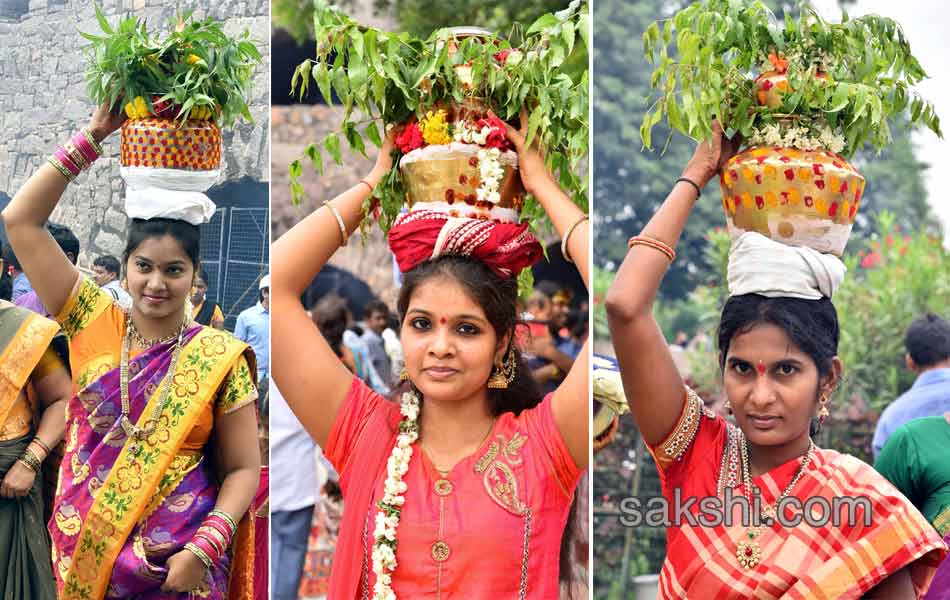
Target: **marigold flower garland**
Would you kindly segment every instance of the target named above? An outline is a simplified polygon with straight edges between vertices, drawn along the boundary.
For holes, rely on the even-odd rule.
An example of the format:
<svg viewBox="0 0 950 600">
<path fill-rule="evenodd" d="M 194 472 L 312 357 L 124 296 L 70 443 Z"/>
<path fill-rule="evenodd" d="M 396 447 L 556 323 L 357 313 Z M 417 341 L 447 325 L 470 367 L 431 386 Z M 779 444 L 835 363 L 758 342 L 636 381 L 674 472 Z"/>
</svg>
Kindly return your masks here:
<svg viewBox="0 0 950 600">
<path fill-rule="evenodd" d="M 391 588 L 391 574 L 397 566 L 395 555 L 397 544 L 396 533 L 405 499 L 404 495 L 407 490 L 407 484 L 401 480 L 408 470 L 413 451 L 411 446 L 418 438 L 419 432 L 418 419 L 420 408 L 419 396 L 414 392 L 407 392 L 402 395 L 400 411 L 404 418 L 400 421 L 397 441 L 387 462 L 387 477 L 384 484 L 384 496 L 377 504 L 380 510 L 377 514 L 372 553 L 372 565 L 376 580 L 373 591 L 373 600 L 397 600 Z"/>
</svg>

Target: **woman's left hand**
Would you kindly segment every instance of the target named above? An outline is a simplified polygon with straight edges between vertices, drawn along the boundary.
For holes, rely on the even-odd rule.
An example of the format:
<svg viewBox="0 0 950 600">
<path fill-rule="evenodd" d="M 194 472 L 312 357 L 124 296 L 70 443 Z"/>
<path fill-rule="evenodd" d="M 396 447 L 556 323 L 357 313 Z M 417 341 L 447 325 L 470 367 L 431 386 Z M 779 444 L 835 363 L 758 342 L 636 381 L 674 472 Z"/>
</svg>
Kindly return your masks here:
<svg viewBox="0 0 950 600">
<path fill-rule="evenodd" d="M 168 573 L 160 591 L 182 593 L 194 591 L 204 584 L 206 567 L 194 553 L 186 549 L 184 549 L 170 557 L 167 562 Z"/>
<path fill-rule="evenodd" d="M 533 195 L 540 185 L 546 182 L 554 182 L 544 163 L 544 159 L 538 148 L 537 137 L 529 147 L 525 143 L 528 131 L 528 113 L 523 107 L 520 114 L 520 128 L 516 129 L 504 121 L 507 136 L 514 146 L 518 155 L 518 169 L 525 189 Z M 496 117 L 495 113 L 489 112 L 490 116 Z"/>
<path fill-rule="evenodd" d="M 9 498 L 19 498 L 27 495 L 32 487 L 35 480 L 36 473 L 31 469 L 17 460 L 9 469 L 0 486 L 0 497 Z"/>
</svg>

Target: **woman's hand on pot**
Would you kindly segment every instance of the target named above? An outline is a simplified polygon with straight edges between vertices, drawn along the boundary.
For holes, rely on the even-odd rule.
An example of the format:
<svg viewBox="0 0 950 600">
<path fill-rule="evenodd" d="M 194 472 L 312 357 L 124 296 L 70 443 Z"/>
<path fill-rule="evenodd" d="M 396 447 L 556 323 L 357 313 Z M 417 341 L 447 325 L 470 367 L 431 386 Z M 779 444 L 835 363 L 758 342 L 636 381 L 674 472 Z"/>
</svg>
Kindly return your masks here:
<svg viewBox="0 0 950 600">
<path fill-rule="evenodd" d="M 375 186 L 389 173 L 393 166 L 392 154 L 395 148 L 394 140 L 395 134 L 395 129 L 392 129 L 385 137 L 379 150 L 374 166 L 366 180 Z"/>
<path fill-rule="evenodd" d="M 731 139 L 726 137 L 718 121 L 712 121 L 712 137 L 709 141 L 705 141 L 698 144 L 683 173 L 683 177 L 689 178 L 702 189 L 737 152 L 742 139 L 738 134 Z"/>
<path fill-rule="evenodd" d="M 118 113 L 111 111 L 107 102 L 99 106 L 94 113 L 89 123 L 88 128 L 93 137 L 100 143 L 104 140 L 112 133 L 117 130 L 126 119 L 126 115 L 121 110 L 121 102 L 116 104 L 119 109 Z"/>
<path fill-rule="evenodd" d="M 537 136 L 529 147 L 525 143 L 528 131 L 528 113 L 523 107 L 520 113 L 520 128 L 516 129 L 503 121 L 506 129 L 506 135 L 515 147 L 518 155 L 518 170 L 524 186 L 529 193 L 535 194 L 535 190 L 542 184 L 553 180 L 544 163 L 543 155 L 539 150 Z M 489 112 L 490 116 L 495 117 L 495 113 Z"/>
</svg>

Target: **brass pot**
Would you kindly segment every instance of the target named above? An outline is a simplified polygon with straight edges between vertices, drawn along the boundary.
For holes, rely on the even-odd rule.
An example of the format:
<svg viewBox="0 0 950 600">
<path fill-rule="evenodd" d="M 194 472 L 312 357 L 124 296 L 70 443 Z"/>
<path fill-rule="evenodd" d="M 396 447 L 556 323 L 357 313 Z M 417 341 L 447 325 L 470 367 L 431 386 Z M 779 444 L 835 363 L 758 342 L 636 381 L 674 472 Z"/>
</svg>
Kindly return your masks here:
<svg viewBox="0 0 950 600">
<path fill-rule="evenodd" d="M 152 117 L 152 118 L 126 120 L 121 126 L 120 157 L 122 167 L 149 167 L 201 171 L 217 169 L 220 165 L 221 151 L 221 131 L 212 120 L 188 120 L 183 123 L 173 119 Z"/>
<path fill-rule="evenodd" d="M 730 159 L 719 174 L 723 205 L 730 234 L 734 239 L 746 231 L 756 231 L 776 241 L 795 246 L 807 246 L 819 251 L 841 256 L 847 243 L 862 197 L 866 183 L 864 177 L 843 157 L 825 150 L 805 151 L 792 148 L 759 146 L 747 148 Z"/>
<path fill-rule="evenodd" d="M 478 200 L 476 190 L 481 186 L 478 153 L 480 147 L 469 144 L 454 143 L 450 145 L 428 147 L 414 151 L 402 159 L 400 167 L 407 194 L 406 200 L 410 210 L 424 209 L 439 210 L 452 216 L 495 220 L 502 222 L 518 222 L 520 212 L 523 207 L 524 191 L 520 177 L 517 172 L 517 159 L 513 152 L 501 155 L 504 175 L 499 186 L 500 201 L 496 204 Z"/>
</svg>

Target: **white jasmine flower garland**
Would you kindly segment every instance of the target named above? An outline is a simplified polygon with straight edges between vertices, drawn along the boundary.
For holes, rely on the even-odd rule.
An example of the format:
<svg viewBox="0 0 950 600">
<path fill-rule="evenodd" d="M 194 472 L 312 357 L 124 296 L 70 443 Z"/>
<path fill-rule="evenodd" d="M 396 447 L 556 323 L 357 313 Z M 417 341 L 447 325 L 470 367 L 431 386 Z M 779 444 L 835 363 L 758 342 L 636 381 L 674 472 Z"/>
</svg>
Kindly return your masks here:
<svg viewBox="0 0 950 600">
<path fill-rule="evenodd" d="M 824 149 L 837 154 L 841 152 L 845 146 L 844 136 L 833 131 L 826 125 L 817 131 L 808 127 L 795 125 L 789 126 L 777 123 L 754 127 L 747 144 L 754 146 L 783 146 L 808 151 Z"/>
<path fill-rule="evenodd" d="M 404 418 L 400 421 L 397 441 L 387 462 L 387 477 L 384 484 L 384 495 L 377 505 L 380 510 L 376 515 L 373 545 L 371 559 L 376 580 L 373 591 L 373 600 L 397 600 L 391 588 L 391 574 L 397 566 L 395 554 L 397 542 L 396 533 L 400 520 L 401 511 L 405 501 L 404 495 L 407 490 L 407 484 L 401 480 L 408 470 L 410 460 L 413 452 L 412 445 L 418 438 L 419 397 L 413 392 L 407 392 L 402 395 L 400 411 Z"/>
<path fill-rule="evenodd" d="M 499 158 L 502 152 L 497 148 L 483 148 L 478 151 L 478 155 L 480 176 L 480 185 L 476 192 L 478 201 L 487 201 L 497 205 L 500 201 L 499 189 L 501 181 L 504 176 L 504 170 L 501 165 Z"/>
</svg>

